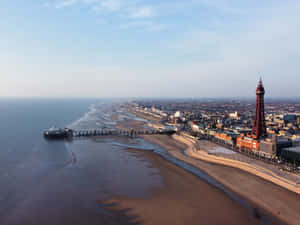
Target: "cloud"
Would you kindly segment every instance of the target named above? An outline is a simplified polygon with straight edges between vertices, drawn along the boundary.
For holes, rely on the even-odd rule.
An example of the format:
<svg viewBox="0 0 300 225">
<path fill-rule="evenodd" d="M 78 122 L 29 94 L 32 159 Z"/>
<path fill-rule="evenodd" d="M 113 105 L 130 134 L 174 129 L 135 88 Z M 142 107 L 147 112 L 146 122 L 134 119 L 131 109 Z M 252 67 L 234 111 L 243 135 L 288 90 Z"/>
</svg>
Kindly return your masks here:
<svg viewBox="0 0 300 225">
<path fill-rule="evenodd" d="M 163 24 L 154 23 L 153 21 L 135 21 L 125 24 L 121 24 L 120 27 L 121 29 L 125 29 L 136 28 L 148 31 L 159 31 L 167 29 L 167 25 Z"/>
<path fill-rule="evenodd" d="M 75 4 L 79 1 L 77 0 L 66 0 L 59 2 L 54 6 L 59 9 L 62 8 L 74 5 Z"/>
<path fill-rule="evenodd" d="M 129 13 L 129 17 L 134 18 L 150 18 L 155 16 L 156 14 L 154 9 L 153 6 L 146 5 L 148 6 L 137 7 L 130 11 L 132 12 Z"/>
<path fill-rule="evenodd" d="M 80 3 L 83 4 L 87 4 L 91 5 L 92 4 L 96 4 L 100 2 L 102 0 L 58 0 L 56 1 L 48 1 L 43 3 L 43 6 L 47 7 L 51 7 L 59 9 L 63 8 L 67 8 L 68 7 L 73 6 Z"/>
<path fill-rule="evenodd" d="M 80 0 L 84 3 L 89 3 L 87 4 L 95 3 L 99 2 L 99 0 Z"/>
<path fill-rule="evenodd" d="M 105 0 L 100 2 L 100 7 L 111 11 L 119 11 L 121 8 L 121 1 L 119 0 Z"/>
<path fill-rule="evenodd" d="M 184 11 L 196 5 L 205 4 L 201 1 L 191 0 L 191 2 L 187 1 L 176 0 L 174 1 L 168 0 L 164 2 L 160 2 L 144 0 L 57 0 L 53 3 L 48 0 L 47 6 L 51 5 L 58 9 L 67 7 L 75 5 L 88 5 L 88 7 L 98 13 L 98 15 L 107 16 L 113 16 L 115 21 L 119 20 L 119 27 L 123 28 L 125 26 L 121 24 L 125 22 L 129 23 L 130 20 L 141 21 L 145 19 L 150 19 L 154 18 L 158 20 L 162 17 Z M 162 30 L 169 26 L 165 23 L 160 22 L 157 24 L 148 25 L 144 26 L 145 29 L 151 31 L 156 30 Z M 134 27 L 140 28 L 143 26 L 129 26 Z M 106 21 L 111 21 L 110 19 L 108 20 L 105 17 Z"/>
<path fill-rule="evenodd" d="M 146 27 L 151 26 L 154 24 L 150 21 L 137 21 L 133 22 L 124 24 L 121 24 L 120 27 L 122 29 L 126 29 L 140 27 Z"/>
</svg>

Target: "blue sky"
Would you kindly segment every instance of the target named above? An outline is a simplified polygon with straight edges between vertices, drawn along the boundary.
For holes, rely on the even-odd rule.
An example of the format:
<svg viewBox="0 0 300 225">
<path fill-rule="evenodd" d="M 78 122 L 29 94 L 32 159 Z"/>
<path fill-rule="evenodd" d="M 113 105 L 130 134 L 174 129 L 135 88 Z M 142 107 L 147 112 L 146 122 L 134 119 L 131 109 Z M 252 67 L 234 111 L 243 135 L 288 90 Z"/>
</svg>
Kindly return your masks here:
<svg viewBox="0 0 300 225">
<path fill-rule="evenodd" d="M 300 5 L 299 1 L 259 0 L 188 0 L 70 0 L 4 0 L 0 9 L 0 96 L 45 97 L 237 97 L 246 97 L 254 95 L 259 76 L 263 77 L 268 97 L 300 97 L 299 85 L 300 81 L 300 44 Z"/>
</svg>

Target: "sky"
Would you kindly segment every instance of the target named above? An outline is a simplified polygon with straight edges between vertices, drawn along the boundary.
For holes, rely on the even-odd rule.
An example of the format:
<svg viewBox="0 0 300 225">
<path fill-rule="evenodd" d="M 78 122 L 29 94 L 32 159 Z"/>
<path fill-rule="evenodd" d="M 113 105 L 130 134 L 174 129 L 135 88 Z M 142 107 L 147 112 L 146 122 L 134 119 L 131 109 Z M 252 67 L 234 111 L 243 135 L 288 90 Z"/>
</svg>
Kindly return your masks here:
<svg viewBox="0 0 300 225">
<path fill-rule="evenodd" d="M 266 97 L 300 97 L 300 12 L 300 1 L 278 0 L 108 0 L 2 0 L 0 10 L 0 97 L 174 97 L 254 97 L 257 83 L 261 75 L 266 91 Z"/>
</svg>

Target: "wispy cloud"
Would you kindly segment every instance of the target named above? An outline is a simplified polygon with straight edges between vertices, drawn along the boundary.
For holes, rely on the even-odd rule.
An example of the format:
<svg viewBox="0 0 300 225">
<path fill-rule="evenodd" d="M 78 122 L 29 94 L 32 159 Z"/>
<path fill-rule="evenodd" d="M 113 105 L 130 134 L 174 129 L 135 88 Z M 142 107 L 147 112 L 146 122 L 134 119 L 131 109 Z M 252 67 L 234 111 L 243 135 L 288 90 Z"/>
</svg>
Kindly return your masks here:
<svg viewBox="0 0 300 225">
<path fill-rule="evenodd" d="M 156 14 L 153 6 L 147 5 L 148 6 L 136 7 L 130 11 L 132 12 L 129 13 L 129 17 L 134 18 L 138 18 L 136 19 L 143 18 L 150 18 L 155 16 Z"/>
<path fill-rule="evenodd" d="M 76 5 L 87 5 L 93 10 L 97 12 L 98 16 L 102 16 L 101 21 L 107 21 L 104 16 L 114 16 L 114 18 L 120 18 L 120 28 L 124 29 L 133 28 L 141 29 L 151 31 L 157 31 L 165 29 L 167 26 L 160 23 L 156 23 L 150 20 L 155 17 L 159 17 L 159 16 L 156 10 L 158 6 L 156 6 L 154 2 L 151 6 L 151 4 L 146 4 L 146 0 L 56 0 L 58 1 L 44 3 L 49 7 L 53 7 L 59 9 L 65 8 Z M 149 21 L 144 21 L 146 19 Z M 96 19 L 97 21 L 100 19 Z"/>
<path fill-rule="evenodd" d="M 100 7 L 107 10 L 114 11 L 119 11 L 121 8 L 121 1 L 119 0 L 103 0 L 105 1 L 101 1 L 99 4 Z"/>
<path fill-rule="evenodd" d="M 140 27 L 152 26 L 153 24 L 152 22 L 148 21 L 135 21 L 137 22 L 132 22 L 124 24 L 121 24 L 120 27 L 122 29 L 126 29 Z"/>
<path fill-rule="evenodd" d="M 66 0 L 59 2 L 54 6 L 59 9 L 62 8 L 74 5 L 75 4 L 79 1 L 77 0 Z"/>
<path fill-rule="evenodd" d="M 249 13 L 249 10 L 241 4 L 237 2 L 232 4 L 232 1 L 220 0 L 191 0 L 187 1 L 179 0 L 166 0 L 161 2 L 157 1 L 141 0 L 56 0 L 52 1 L 48 0 L 47 6 L 60 9 L 76 5 L 85 5 L 84 10 L 88 8 L 96 12 L 95 19 L 96 21 L 100 16 L 102 20 L 113 21 L 104 17 L 113 17 L 114 23 L 120 23 L 115 26 L 123 28 L 127 24 L 135 24 L 127 27 L 152 31 L 162 30 L 172 25 L 168 17 L 173 16 L 177 16 L 181 13 L 184 14 L 190 10 L 199 9 L 200 12 L 204 13 L 203 18 L 207 15 L 212 18 L 204 18 L 206 27 L 212 27 L 214 24 L 219 23 L 217 15 L 222 14 L 239 16 L 244 15 L 244 11 Z M 161 18 L 167 18 L 168 21 L 162 21 Z M 143 20 L 149 20 L 146 24 Z M 205 10 L 209 10 L 209 13 L 204 12 Z M 134 23 L 139 21 L 140 23 Z M 250 3 L 245 3 L 246 5 Z M 139 26 L 135 25 L 139 24 Z"/>
<path fill-rule="evenodd" d="M 156 23 L 152 21 L 134 21 L 129 23 L 120 25 L 121 30 L 122 29 L 126 29 L 137 28 L 142 30 L 151 31 L 161 31 L 167 29 L 168 27 L 167 25 L 163 24 Z"/>
</svg>

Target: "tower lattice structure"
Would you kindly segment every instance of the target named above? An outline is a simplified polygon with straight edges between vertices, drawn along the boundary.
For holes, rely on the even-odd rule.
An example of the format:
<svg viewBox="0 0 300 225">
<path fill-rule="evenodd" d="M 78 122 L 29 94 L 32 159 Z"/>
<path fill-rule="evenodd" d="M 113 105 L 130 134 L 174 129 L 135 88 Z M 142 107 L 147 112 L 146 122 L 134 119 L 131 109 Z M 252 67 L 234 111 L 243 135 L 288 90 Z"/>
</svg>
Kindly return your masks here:
<svg viewBox="0 0 300 225">
<path fill-rule="evenodd" d="M 264 98 L 265 90 L 261 78 L 260 80 L 256 90 L 256 108 L 254 120 L 253 124 L 252 135 L 255 139 L 258 139 L 262 137 L 266 136 L 265 114 L 264 111 Z"/>
</svg>

